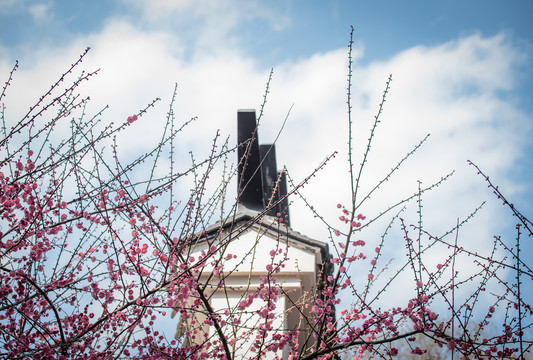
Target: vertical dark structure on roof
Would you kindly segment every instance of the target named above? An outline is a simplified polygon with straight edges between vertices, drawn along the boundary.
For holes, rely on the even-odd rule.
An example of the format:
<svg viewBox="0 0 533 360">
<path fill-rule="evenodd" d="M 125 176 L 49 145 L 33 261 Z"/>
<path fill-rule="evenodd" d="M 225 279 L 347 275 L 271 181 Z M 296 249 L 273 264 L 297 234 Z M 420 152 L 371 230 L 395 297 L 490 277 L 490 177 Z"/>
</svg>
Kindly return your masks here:
<svg viewBox="0 0 533 360">
<path fill-rule="evenodd" d="M 267 215 L 283 217 L 285 223 L 290 227 L 290 221 L 288 207 L 287 188 L 285 172 L 277 170 L 275 144 L 259 145 L 256 116 L 254 110 L 238 110 L 238 156 L 239 160 L 238 175 L 238 203 L 249 209 L 261 212 L 266 210 Z"/>
<path fill-rule="evenodd" d="M 238 172 L 238 203 L 243 205 L 247 208 L 253 210 L 260 211 L 264 210 L 263 194 L 262 175 L 260 166 L 261 162 L 258 139 L 255 110 L 238 110 L 238 157 L 239 161 Z"/>
</svg>

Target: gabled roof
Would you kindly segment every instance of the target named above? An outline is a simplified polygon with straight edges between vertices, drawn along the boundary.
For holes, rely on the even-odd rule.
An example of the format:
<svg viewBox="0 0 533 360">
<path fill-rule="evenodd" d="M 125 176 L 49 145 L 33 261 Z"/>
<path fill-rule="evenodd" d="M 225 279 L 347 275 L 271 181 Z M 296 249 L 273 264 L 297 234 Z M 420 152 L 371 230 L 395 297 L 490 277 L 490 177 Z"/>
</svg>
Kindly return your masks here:
<svg viewBox="0 0 533 360">
<path fill-rule="evenodd" d="M 208 241 L 221 235 L 223 237 L 228 236 L 237 237 L 248 231 L 254 230 L 265 234 L 275 239 L 279 237 L 283 241 L 287 241 L 290 245 L 320 254 L 320 258 L 317 261 L 324 264 L 326 272 L 332 271 L 333 266 L 330 261 L 329 247 L 327 243 L 314 239 L 308 237 L 294 230 L 276 218 L 257 211 L 248 209 L 243 205 L 239 203 L 239 209 L 235 215 L 227 218 L 223 221 L 219 221 L 205 229 L 199 241 Z"/>
</svg>

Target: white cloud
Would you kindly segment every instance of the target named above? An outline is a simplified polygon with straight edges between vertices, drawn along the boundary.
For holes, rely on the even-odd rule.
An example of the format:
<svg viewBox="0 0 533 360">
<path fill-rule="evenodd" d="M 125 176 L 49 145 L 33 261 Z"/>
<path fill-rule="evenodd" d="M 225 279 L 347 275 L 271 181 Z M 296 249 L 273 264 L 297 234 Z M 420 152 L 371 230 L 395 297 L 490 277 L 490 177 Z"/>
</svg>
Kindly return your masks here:
<svg viewBox="0 0 533 360">
<path fill-rule="evenodd" d="M 518 128 L 525 126 L 527 118 L 511 103 L 496 94 L 513 86 L 513 66 L 521 55 L 513 50 L 503 35 L 490 38 L 475 35 L 430 48 L 418 47 L 406 50 L 391 59 L 355 69 L 352 100 L 357 155 L 365 146 L 370 122 L 375 114 L 388 73 L 393 73 L 393 80 L 383 116 L 383 124 L 379 127 L 371 158 L 386 170 L 427 132 L 432 133 L 427 150 L 420 152 L 416 167 L 424 163 L 422 175 L 432 177 L 462 165 L 468 157 L 479 162 L 490 173 L 505 172 L 513 163 L 525 138 Z M 20 99 L 36 98 L 88 44 L 93 47 L 85 64 L 87 69 L 101 68 L 101 73 L 86 86 L 97 105 L 111 104 L 112 117 L 136 111 L 157 96 L 168 99 L 174 82 L 179 83 L 178 110 L 185 120 L 198 114 L 203 130 L 220 128 L 226 133 L 234 130 L 236 109 L 246 107 L 259 107 L 268 74 L 267 69 L 259 68 L 253 57 L 224 51 L 215 55 L 210 51 L 200 52 L 191 60 L 186 52 L 190 45 L 179 35 L 163 31 L 142 31 L 127 21 L 110 21 L 102 32 L 84 37 L 59 49 L 41 48 L 22 60 L 11 91 L 27 96 L 11 96 Z M 346 133 L 346 49 L 341 49 L 293 62 L 275 65 L 274 74 L 261 137 L 265 141 L 272 140 L 291 104 L 295 105 L 279 144 L 279 161 L 294 166 L 294 170 L 300 177 L 334 149 L 345 153 Z M 11 64 L 2 61 L 2 71 L 5 75 Z M 330 177 L 338 177 L 337 171 L 330 171 Z M 166 112 L 166 104 L 161 104 L 161 113 Z M 362 52 L 356 48 L 356 57 L 362 56 Z M 302 163 L 302 155 L 310 161 Z"/>
<path fill-rule="evenodd" d="M 28 7 L 28 11 L 33 18 L 35 22 L 39 22 L 44 21 L 48 19 L 50 15 L 49 10 L 50 12 L 50 3 L 37 3 L 39 4 L 32 5 Z"/>
<path fill-rule="evenodd" d="M 179 34 L 180 38 L 186 40 L 189 46 L 186 56 L 196 61 L 207 55 L 230 56 L 240 52 L 243 39 L 253 41 L 251 35 L 257 27 L 269 27 L 275 30 L 281 30 L 287 27 L 291 22 L 289 17 L 283 9 L 278 9 L 269 4 L 259 1 L 242 0 L 224 1 L 197 0 L 193 1 L 181 0 L 177 1 L 161 0 L 147 2 L 140 0 L 123 0 L 124 3 L 140 11 L 134 21 L 147 27 L 161 29 Z"/>
<path fill-rule="evenodd" d="M 420 139 L 427 133 L 432 133 L 428 143 L 414 158 L 401 179 L 396 180 L 394 189 L 383 193 L 380 198 L 395 199 L 404 191 L 396 185 L 403 182 L 413 188 L 418 178 L 428 184 L 453 169 L 458 169 L 455 191 L 463 192 L 477 185 L 479 181 L 465 165 L 467 159 L 471 159 L 506 185 L 512 186 L 504 177 L 519 156 L 521 147 L 527 139 L 524 132 L 528 127 L 528 118 L 517 110 L 513 104 L 500 98 L 496 93 L 512 86 L 513 64 L 519 57 L 509 46 L 502 35 L 486 39 L 476 35 L 437 47 L 410 49 L 385 62 L 376 63 L 355 70 L 354 85 L 353 110 L 356 150 L 356 161 L 360 161 L 369 132 L 369 127 L 375 113 L 389 72 L 394 74 L 384 113 L 374 143 L 366 176 L 372 180 L 362 184 L 369 187 L 389 169 Z M 298 139 L 297 153 L 305 149 L 307 158 L 318 158 L 324 147 L 336 144 L 339 151 L 345 152 L 347 139 L 346 128 L 346 107 L 342 103 L 344 97 L 345 74 L 340 73 L 334 86 L 316 82 L 313 87 L 306 83 L 307 77 L 291 78 L 292 86 L 301 88 L 309 100 L 299 99 L 291 121 L 308 122 L 313 129 L 308 138 Z M 338 192 L 347 186 L 330 186 L 346 179 L 345 159 L 324 175 L 331 197 L 346 202 L 349 194 Z M 334 107 L 321 107 L 320 97 L 338 97 Z M 325 191 L 315 191 L 323 186 L 317 182 L 309 193 L 310 199 L 318 198 Z M 300 169 L 305 163 L 295 161 Z M 342 59 L 338 59 L 335 66 L 339 67 Z M 322 70 L 315 66 L 314 74 Z"/>
<path fill-rule="evenodd" d="M 32 17 L 35 22 L 40 22 L 49 18 L 50 16 L 50 9 L 52 4 L 50 1 L 44 2 L 35 1 L 19 0 L 0 0 L 0 14 L 10 14 L 8 15 L 16 14 L 22 12 L 28 12 Z"/>
</svg>

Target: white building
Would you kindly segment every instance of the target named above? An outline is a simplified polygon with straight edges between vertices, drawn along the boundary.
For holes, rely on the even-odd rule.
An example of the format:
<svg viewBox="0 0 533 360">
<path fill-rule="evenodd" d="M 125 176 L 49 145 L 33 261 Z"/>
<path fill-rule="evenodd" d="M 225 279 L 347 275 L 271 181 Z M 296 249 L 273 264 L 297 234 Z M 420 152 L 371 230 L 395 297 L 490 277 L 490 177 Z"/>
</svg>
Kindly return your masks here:
<svg viewBox="0 0 533 360">
<path fill-rule="evenodd" d="M 291 333 L 300 352 L 305 352 L 315 344 L 311 311 L 317 298 L 321 298 L 321 289 L 332 270 L 327 244 L 307 237 L 291 229 L 285 180 L 283 175 L 277 171 L 274 145 L 258 146 L 255 111 L 246 110 L 238 112 L 239 148 L 239 182 L 238 211 L 230 218 L 212 225 L 202 233 L 200 239 L 191 248 L 189 253 L 195 260 L 210 259 L 198 273 L 199 282 L 205 286 L 205 294 L 212 309 L 216 313 L 233 357 L 237 359 L 246 359 L 255 357 L 270 344 L 279 343 L 277 338 Z M 215 327 L 206 323 L 206 306 L 200 306 L 188 314 L 188 320 L 181 319 L 177 336 L 186 339 L 187 344 L 204 344 L 219 337 Z M 286 344 L 274 352 L 271 347 L 263 358 L 288 358 L 290 344 Z M 196 299 L 192 296 L 189 300 L 191 306 Z"/>
</svg>

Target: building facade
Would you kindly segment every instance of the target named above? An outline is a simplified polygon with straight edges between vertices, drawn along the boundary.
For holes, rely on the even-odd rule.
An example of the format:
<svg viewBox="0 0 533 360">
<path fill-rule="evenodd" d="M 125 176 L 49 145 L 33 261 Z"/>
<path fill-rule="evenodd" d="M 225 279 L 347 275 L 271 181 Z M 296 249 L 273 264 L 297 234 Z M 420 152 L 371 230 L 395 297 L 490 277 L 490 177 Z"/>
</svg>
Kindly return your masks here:
<svg viewBox="0 0 533 360">
<path fill-rule="evenodd" d="M 191 245 L 189 257 L 200 264 L 197 273 L 198 283 L 202 284 L 211 309 L 206 309 L 193 296 L 189 299 L 191 311 L 182 313 L 176 336 L 189 345 L 195 344 L 201 346 L 212 340 L 216 342 L 222 332 L 234 359 L 262 358 L 269 359 L 288 359 L 291 352 L 309 353 L 316 343 L 316 324 L 321 318 L 312 310 L 322 297 L 322 289 L 333 269 L 327 243 L 309 238 L 291 229 L 289 216 L 287 188 L 283 171 L 277 170 L 274 144 L 259 146 L 255 113 L 251 110 L 240 110 L 238 114 L 239 168 L 238 181 L 238 206 L 235 213 L 223 220 L 208 227 Z M 220 325 L 218 330 L 208 318 L 214 312 Z M 334 309 L 327 315 L 334 318 Z"/>
</svg>

